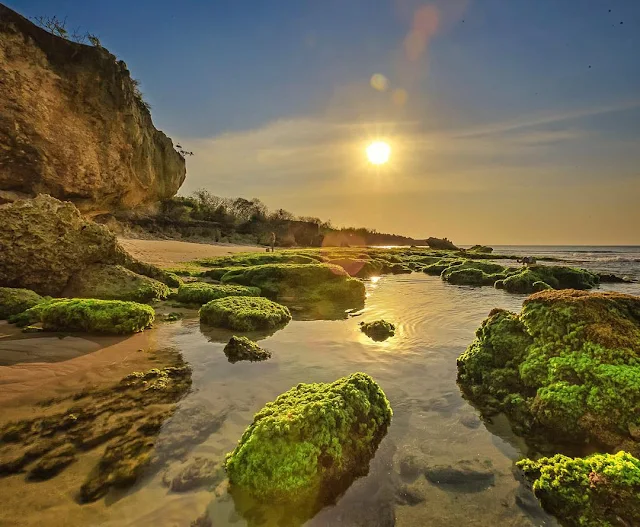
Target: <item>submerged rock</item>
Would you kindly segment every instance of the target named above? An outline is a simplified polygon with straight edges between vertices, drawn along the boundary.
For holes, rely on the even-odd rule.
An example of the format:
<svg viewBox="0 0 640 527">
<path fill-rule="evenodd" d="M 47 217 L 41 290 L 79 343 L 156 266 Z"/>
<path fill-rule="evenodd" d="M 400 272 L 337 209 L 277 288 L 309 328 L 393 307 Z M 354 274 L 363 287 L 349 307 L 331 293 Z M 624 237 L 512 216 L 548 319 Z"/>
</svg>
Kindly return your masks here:
<svg viewBox="0 0 640 527">
<path fill-rule="evenodd" d="M 225 479 L 224 468 L 221 463 L 217 463 L 210 459 L 201 457 L 196 457 L 180 469 L 177 474 L 169 479 L 163 479 L 163 483 L 167 486 L 174 492 L 185 492 L 201 487 L 214 485 Z"/>
<path fill-rule="evenodd" d="M 458 359 L 458 380 L 466 395 L 486 413 L 504 411 L 510 418 L 516 432 L 543 436 L 554 442 L 579 443 L 589 440 L 615 448 L 621 446 L 633 453 L 638 453 L 640 446 L 629 430 L 639 423 L 637 411 L 640 405 L 640 297 L 613 293 L 592 293 L 569 290 L 538 292 L 525 300 L 521 315 L 494 309 L 476 332 L 476 339 Z"/>
<path fill-rule="evenodd" d="M 476 492 L 484 490 L 493 485 L 495 480 L 495 475 L 492 470 L 485 465 L 475 460 L 462 460 L 455 465 L 442 465 L 430 466 L 426 468 L 425 473 L 426 478 L 435 485 L 447 487 L 460 492 Z"/>
<path fill-rule="evenodd" d="M 373 340 L 376 341 L 383 341 L 395 335 L 395 325 L 382 319 L 370 322 L 360 322 L 360 330 Z"/>
<path fill-rule="evenodd" d="M 154 279 L 133 272 L 119 265 L 94 264 L 83 269 L 72 277 L 63 292 L 63 296 L 68 297 L 131 301 L 144 303 L 149 301 L 166 299 L 170 292 L 168 286 Z"/>
<path fill-rule="evenodd" d="M 345 490 L 355 478 L 367 472 L 369 463 L 390 423 L 392 412 L 388 401 L 381 389 L 368 375 L 357 373 L 328 384 L 300 384 L 269 403 L 255 415 L 253 423 L 247 428 L 234 451 L 227 455 L 226 468 L 232 488 L 248 493 L 260 501 L 291 502 L 322 506 Z"/>
<path fill-rule="evenodd" d="M 32 291 L 27 289 L 0 287 L 0 320 L 7 319 L 20 313 L 30 308 L 43 301 L 43 297 Z"/>
<path fill-rule="evenodd" d="M 536 460 L 526 459 L 517 463 L 527 477 L 533 484 L 534 493 L 540 500 L 544 508 L 559 518 L 566 525 L 571 527 L 620 525 L 625 526 L 640 525 L 640 461 L 628 453 L 622 451 L 615 454 L 596 454 L 583 458 L 572 458 L 559 454 L 552 457 Z"/>
<path fill-rule="evenodd" d="M 231 296 L 209 302 L 202 307 L 199 312 L 201 322 L 208 325 L 240 331 L 252 331 L 275 328 L 286 325 L 292 318 L 288 308 L 265 298 L 257 297 L 241 297 Z"/>
<path fill-rule="evenodd" d="M 359 280 L 351 277 L 341 266 L 315 263 L 317 264 L 268 264 L 228 271 L 222 278 L 222 283 L 236 283 L 244 285 L 258 287 L 265 296 L 275 300 L 297 304 L 315 305 L 325 303 L 352 305 L 359 305 L 364 302 L 365 290 L 363 283 Z"/>
<path fill-rule="evenodd" d="M 180 286 L 176 299 L 180 302 L 187 304 L 195 304 L 202 305 L 214 300 L 230 296 L 260 296 L 260 289 L 256 287 L 251 287 L 236 285 L 230 285 L 210 284 L 203 282 L 192 282 Z"/>
<path fill-rule="evenodd" d="M 263 349 L 254 342 L 243 336 L 232 336 L 224 349 L 224 352 L 229 362 L 233 363 L 244 360 L 253 362 L 266 360 L 271 357 L 271 353 L 268 351 Z"/>
</svg>

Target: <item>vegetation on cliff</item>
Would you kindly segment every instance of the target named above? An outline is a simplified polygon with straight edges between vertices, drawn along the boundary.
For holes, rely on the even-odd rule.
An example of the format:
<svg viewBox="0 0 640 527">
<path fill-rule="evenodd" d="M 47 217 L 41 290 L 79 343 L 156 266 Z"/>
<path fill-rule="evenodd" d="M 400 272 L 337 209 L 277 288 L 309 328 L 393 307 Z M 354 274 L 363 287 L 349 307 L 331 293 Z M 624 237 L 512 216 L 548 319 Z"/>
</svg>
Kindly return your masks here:
<svg viewBox="0 0 640 527">
<path fill-rule="evenodd" d="M 319 507 L 342 492 L 357 477 L 367 473 L 368 465 L 391 421 L 392 411 L 386 396 L 372 378 L 362 373 L 356 373 L 329 384 L 300 384 L 279 396 L 256 414 L 252 423 L 243 434 L 236 448 L 227 456 L 226 468 L 232 487 L 238 487 L 261 501 L 313 503 Z"/>
<path fill-rule="evenodd" d="M 640 461 L 628 453 L 620 451 L 616 454 L 596 454 L 583 458 L 572 458 L 559 454 L 552 457 L 535 460 L 526 459 L 516 463 L 533 484 L 534 492 L 546 509 L 558 517 L 567 527 L 612 527 L 622 525 L 640 525 Z"/>
<path fill-rule="evenodd" d="M 287 308 L 266 298 L 242 296 L 229 296 L 216 300 L 210 301 L 201 308 L 199 312 L 201 322 L 210 326 L 219 327 L 240 331 L 253 331 L 277 328 L 286 325 L 291 319 L 291 314 Z"/>
<path fill-rule="evenodd" d="M 636 455 L 640 450 L 639 420 L 637 412 L 640 405 L 640 298 L 616 293 L 590 293 L 573 290 L 537 292 L 526 300 L 520 315 L 501 310 L 494 310 L 477 331 L 475 340 L 458 359 L 458 379 L 465 393 L 487 413 L 504 411 L 511 417 L 516 431 L 568 442 L 583 442 L 587 440 L 613 448 L 621 447 Z"/>
</svg>

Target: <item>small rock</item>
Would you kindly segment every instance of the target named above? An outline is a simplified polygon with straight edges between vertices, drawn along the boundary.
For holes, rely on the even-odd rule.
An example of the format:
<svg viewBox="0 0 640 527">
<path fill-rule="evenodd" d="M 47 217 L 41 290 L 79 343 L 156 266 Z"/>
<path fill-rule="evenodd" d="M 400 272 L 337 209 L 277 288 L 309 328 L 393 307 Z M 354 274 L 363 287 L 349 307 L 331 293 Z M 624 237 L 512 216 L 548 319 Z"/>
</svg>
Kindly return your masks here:
<svg viewBox="0 0 640 527">
<path fill-rule="evenodd" d="M 45 330 L 41 327 L 30 325 L 28 325 L 22 329 L 22 333 L 39 333 L 44 331 Z"/>
<path fill-rule="evenodd" d="M 396 502 L 400 505 L 406 505 L 413 506 L 426 501 L 426 497 L 424 492 L 415 485 L 402 485 L 398 490 L 396 497 Z"/>
<path fill-rule="evenodd" d="M 168 482 L 170 489 L 175 492 L 185 492 L 199 487 L 218 484 L 224 477 L 224 470 L 220 465 L 209 459 L 200 457 L 196 457 L 192 461 L 179 471 L 179 473 Z"/>
<path fill-rule="evenodd" d="M 460 423 L 467 428 L 471 429 L 475 429 L 479 428 L 482 422 L 476 415 L 469 414 L 461 417 L 460 419 Z"/>
<path fill-rule="evenodd" d="M 259 347 L 257 344 L 246 337 L 233 336 L 225 347 L 224 352 L 227 358 L 230 363 L 235 363 L 239 361 L 247 360 L 252 362 L 265 360 L 271 357 L 271 353 Z"/>
<path fill-rule="evenodd" d="M 418 455 L 414 454 L 406 454 L 400 459 L 399 466 L 400 475 L 406 480 L 412 482 L 421 474 L 424 472 L 425 468 L 424 464 Z"/>
<path fill-rule="evenodd" d="M 640 425 L 634 423 L 630 423 L 628 426 L 629 433 L 632 438 L 636 441 L 640 441 Z"/>
</svg>

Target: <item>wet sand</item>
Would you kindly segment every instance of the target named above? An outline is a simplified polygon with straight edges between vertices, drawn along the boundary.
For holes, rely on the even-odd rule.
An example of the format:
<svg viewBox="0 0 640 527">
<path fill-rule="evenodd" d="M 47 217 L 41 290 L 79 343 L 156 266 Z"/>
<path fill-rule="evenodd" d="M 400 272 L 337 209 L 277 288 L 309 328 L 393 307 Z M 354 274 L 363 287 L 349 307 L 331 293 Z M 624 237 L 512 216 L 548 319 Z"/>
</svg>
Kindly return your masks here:
<svg viewBox="0 0 640 527">
<path fill-rule="evenodd" d="M 119 238 L 120 244 L 131 254 L 142 261 L 162 267 L 171 267 L 177 264 L 201 258 L 224 256 L 241 252 L 265 251 L 264 247 L 246 245 L 224 244 L 204 244 L 170 240 L 147 240 Z"/>
</svg>

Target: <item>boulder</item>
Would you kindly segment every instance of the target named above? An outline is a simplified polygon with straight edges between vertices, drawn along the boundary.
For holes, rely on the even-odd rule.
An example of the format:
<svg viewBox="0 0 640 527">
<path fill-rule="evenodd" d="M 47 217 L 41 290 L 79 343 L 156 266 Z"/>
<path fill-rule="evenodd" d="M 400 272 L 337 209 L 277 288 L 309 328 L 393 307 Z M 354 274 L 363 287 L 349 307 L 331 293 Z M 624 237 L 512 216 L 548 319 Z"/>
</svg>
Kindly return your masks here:
<svg viewBox="0 0 640 527">
<path fill-rule="evenodd" d="M 241 361 L 249 361 L 253 362 L 266 360 L 271 357 L 271 353 L 268 351 L 261 348 L 257 344 L 246 337 L 242 336 L 233 336 L 224 348 L 224 352 L 229 362 L 234 363 Z"/>
<path fill-rule="evenodd" d="M 272 329 L 286 325 L 292 319 L 288 308 L 262 297 L 230 296 L 209 302 L 202 307 L 199 312 L 201 322 L 210 326 L 219 327 L 240 331 L 251 331 Z"/>
<path fill-rule="evenodd" d="M 187 304 L 193 304 L 202 305 L 214 300 L 230 296 L 260 296 L 260 288 L 225 284 L 210 284 L 203 282 L 191 282 L 180 286 L 176 298 L 177 301 Z"/>
<path fill-rule="evenodd" d="M 429 237 L 426 241 L 427 245 L 433 249 L 450 250 L 458 250 L 458 247 L 454 245 L 451 241 L 446 238 L 441 239 L 433 237 Z"/>
<path fill-rule="evenodd" d="M 33 307 L 44 300 L 41 296 L 30 290 L 26 289 L 0 287 L 0 320 L 9 318 L 19 314 Z"/>
<path fill-rule="evenodd" d="M 567 527 L 594 526 L 625 526 L 640 525 L 640 460 L 626 452 L 621 451 L 615 454 L 596 454 L 583 458 L 573 458 L 558 454 L 550 458 L 546 457 L 536 460 L 526 459 L 517 463 L 527 479 L 532 483 L 534 492 L 546 510 L 559 518 Z"/>
<path fill-rule="evenodd" d="M 7 201 L 46 193 L 61 199 L 71 199 L 83 213 L 96 214 L 153 203 L 173 196 L 184 180 L 186 172 L 184 157 L 174 149 L 171 139 L 154 127 L 149 110 L 125 64 L 101 46 L 84 45 L 55 36 L 0 4 L 0 67 L 2 82 L 0 95 L 0 197 Z"/>
<path fill-rule="evenodd" d="M 154 300 L 166 299 L 170 292 L 168 286 L 154 279 L 137 274 L 119 265 L 93 264 L 83 269 L 72 276 L 62 294 L 66 297 L 89 298 L 131 301 L 144 303 Z"/>
<path fill-rule="evenodd" d="M 21 200 L 0 207 L 0 286 L 30 289 L 41 295 L 59 296 L 71 279 L 81 271 L 94 264 L 121 265 L 139 274 L 149 275 L 164 282 L 168 278 L 164 272 L 153 266 L 136 261 L 120 246 L 114 234 L 104 227 L 84 218 L 72 203 L 60 201 L 48 195 L 40 195 L 33 199 Z"/>
<path fill-rule="evenodd" d="M 631 432 L 639 422 L 640 392 L 640 297 L 615 293 L 591 293 L 574 290 L 555 291 L 550 290 L 537 293 L 526 299 L 520 315 L 499 309 L 493 310 L 476 333 L 476 339 L 458 359 L 458 380 L 466 395 L 487 414 L 503 410 L 511 419 L 515 431 L 533 438 L 539 436 L 546 440 L 579 443 L 589 440 L 613 448 L 623 445 L 634 455 L 640 451 L 640 444 Z"/>
<path fill-rule="evenodd" d="M 386 396 L 372 378 L 363 373 L 356 373 L 329 384 L 299 384 L 269 403 L 255 415 L 253 423 L 247 428 L 234 451 L 227 455 L 226 466 L 232 492 L 247 493 L 259 501 L 291 503 L 319 507 L 329 502 L 346 489 L 355 478 L 368 472 L 368 466 L 391 421 L 392 411 Z"/>
<path fill-rule="evenodd" d="M 382 319 L 370 322 L 360 322 L 360 330 L 370 338 L 375 341 L 383 341 L 395 335 L 395 325 Z"/>
</svg>

